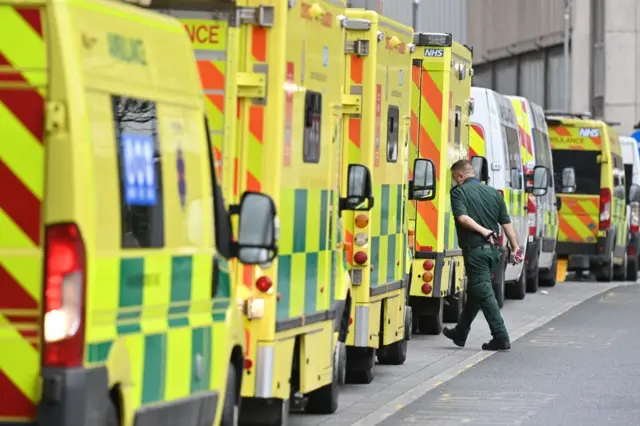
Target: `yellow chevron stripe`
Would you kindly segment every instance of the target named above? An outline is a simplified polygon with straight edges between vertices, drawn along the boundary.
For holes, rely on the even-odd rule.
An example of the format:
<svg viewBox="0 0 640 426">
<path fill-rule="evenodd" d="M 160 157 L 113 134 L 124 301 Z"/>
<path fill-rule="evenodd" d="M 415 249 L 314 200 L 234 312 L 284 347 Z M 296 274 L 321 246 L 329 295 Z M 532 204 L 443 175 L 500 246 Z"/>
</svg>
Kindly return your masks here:
<svg viewBox="0 0 640 426">
<path fill-rule="evenodd" d="M 4 143 L 0 144 L 0 160 L 4 162 L 11 170 L 29 189 L 38 199 L 42 199 L 43 195 L 44 177 L 44 148 L 7 108 L 0 102 L 0 127 L 2 127 L 3 138 L 10 141 L 20 141 L 20 143 Z"/>
<path fill-rule="evenodd" d="M 22 73 L 26 80 L 43 94 L 47 81 L 47 74 L 41 70 L 45 70 L 47 66 L 45 42 L 22 18 L 12 6 L 0 6 L 0 39 L 0 50 L 15 67 L 22 69 Z M 17 33 L 19 36 L 19 42 L 15 42 Z"/>
<path fill-rule="evenodd" d="M 11 350 L 0 350 L 0 365 L 5 366 L 3 371 L 25 396 L 35 403 L 39 400 L 39 396 L 37 379 L 37 375 L 33 374 L 39 367 L 40 360 L 37 352 L 26 339 L 24 339 L 13 325 L 2 315 L 0 315 L 0 340 L 4 342 L 11 341 Z M 20 368 L 5 368 L 7 366 L 20 366 Z"/>
</svg>

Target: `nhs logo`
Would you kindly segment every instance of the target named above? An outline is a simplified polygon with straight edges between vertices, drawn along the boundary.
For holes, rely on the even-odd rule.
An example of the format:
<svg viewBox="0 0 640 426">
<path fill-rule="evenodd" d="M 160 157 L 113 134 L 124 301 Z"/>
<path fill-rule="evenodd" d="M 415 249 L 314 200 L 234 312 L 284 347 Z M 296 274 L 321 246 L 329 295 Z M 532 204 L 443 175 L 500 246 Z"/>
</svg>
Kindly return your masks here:
<svg viewBox="0 0 640 426">
<path fill-rule="evenodd" d="M 596 128 L 580 128 L 579 131 L 579 135 L 582 137 L 587 137 L 591 138 L 596 137 L 600 137 L 600 130 Z"/>
<path fill-rule="evenodd" d="M 444 50 L 442 49 L 425 49 L 424 57 L 443 57 L 444 53 Z"/>
</svg>

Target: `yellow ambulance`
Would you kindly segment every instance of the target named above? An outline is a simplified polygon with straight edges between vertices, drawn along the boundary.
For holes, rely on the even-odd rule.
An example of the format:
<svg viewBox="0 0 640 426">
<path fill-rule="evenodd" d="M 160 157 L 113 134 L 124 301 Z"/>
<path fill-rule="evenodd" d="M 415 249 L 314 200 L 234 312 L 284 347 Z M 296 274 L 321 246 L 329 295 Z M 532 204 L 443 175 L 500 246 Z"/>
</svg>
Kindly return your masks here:
<svg viewBox="0 0 640 426">
<path fill-rule="evenodd" d="M 376 355 L 379 363 L 399 365 L 405 362 L 410 331 L 411 314 L 406 304 L 407 262 L 407 223 L 405 215 L 407 170 L 406 155 L 409 136 L 410 92 L 410 76 L 412 29 L 371 11 L 360 9 L 348 9 L 342 24 L 346 29 L 344 84 L 345 89 L 344 106 L 346 118 L 342 156 L 343 174 L 348 206 L 342 217 L 345 228 L 348 263 L 352 280 L 353 302 L 351 308 L 352 323 L 347 340 L 347 382 L 368 383 L 373 379 L 373 368 Z M 363 178 L 370 191 L 359 197 L 352 198 L 353 186 Z"/>
<path fill-rule="evenodd" d="M 627 255 L 626 194 L 624 166 L 618 134 L 614 128 L 601 120 L 596 120 L 587 115 L 551 112 L 547 112 L 546 117 L 551 145 L 556 187 L 559 191 L 561 204 L 559 211 L 559 235 L 556 249 L 559 259 L 567 263 L 567 270 L 593 272 L 598 281 L 624 280 L 627 272 Z"/>
<path fill-rule="evenodd" d="M 238 240 L 233 242 L 230 220 L 214 170 L 198 74 L 188 40 L 179 21 L 114 1 L 61 0 L 24 2 L 3 1 L 0 7 L 0 141 L 0 158 L 0 294 L 0 331 L 3 343 L 0 353 L 0 423 L 36 422 L 40 425 L 170 425 L 179 419 L 180 425 L 236 424 L 245 339 L 227 261 L 236 255 L 247 263 L 265 262 L 276 255 L 275 205 L 267 195 L 247 192 L 231 212 L 240 216 Z"/>
<path fill-rule="evenodd" d="M 280 242 L 278 257 L 273 262 L 265 261 L 254 267 L 237 264 L 234 271 L 243 303 L 246 348 L 242 387 L 241 424 L 285 424 L 290 408 L 301 408 L 314 413 L 332 413 L 337 409 L 338 385 L 342 379 L 345 360 L 337 340 L 345 340 L 349 319 L 349 281 L 344 272 L 344 250 L 339 233 L 343 83 L 336 78 L 344 69 L 344 30 L 339 19 L 344 15 L 345 2 L 340 0 L 263 2 L 250 0 L 245 2 L 211 1 L 204 10 L 199 2 L 171 2 L 171 10 L 162 10 L 182 20 L 196 53 L 210 119 L 212 136 L 221 137 L 214 145 L 224 186 L 235 199 L 245 191 L 263 191 L 273 197 L 278 209 Z"/>
<path fill-rule="evenodd" d="M 414 37 L 416 49 L 413 54 L 410 164 L 412 178 L 416 173 L 416 161 L 423 164 L 425 159 L 431 161 L 435 175 L 435 190 L 428 193 L 414 185 L 410 187 L 409 228 L 414 237 L 411 273 L 410 302 L 413 312 L 413 332 L 431 334 L 440 334 L 444 321 L 457 323 L 464 301 L 464 264 L 457 238 L 454 217 L 451 212 L 449 193 L 452 187 L 450 168 L 455 161 L 469 158 L 469 118 L 472 106 L 471 100 L 472 52 L 468 47 L 452 40 L 451 34 L 433 33 L 417 33 Z"/>
</svg>

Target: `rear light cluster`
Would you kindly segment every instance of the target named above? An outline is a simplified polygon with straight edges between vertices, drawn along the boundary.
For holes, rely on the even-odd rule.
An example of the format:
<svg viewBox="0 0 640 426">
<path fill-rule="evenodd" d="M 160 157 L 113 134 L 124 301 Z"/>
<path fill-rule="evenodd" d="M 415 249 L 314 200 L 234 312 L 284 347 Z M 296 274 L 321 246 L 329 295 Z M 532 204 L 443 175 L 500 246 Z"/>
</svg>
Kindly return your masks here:
<svg viewBox="0 0 640 426">
<path fill-rule="evenodd" d="M 362 230 L 368 226 L 369 220 L 369 216 L 364 214 L 360 214 L 355 217 L 354 223 L 357 229 Z M 358 265 L 362 265 L 366 264 L 368 260 L 368 254 L 364 251 L 360 250 L 355 252 L 353 256 L 353 261 Z M 362 232 L 357 232 L 354 237 L 354 241 L 356 246 L 362 247 L 366 246 L 368 242 L 368 238 L 366 233 Z"/>
<path fill-rule="evenodd" d="M 504 244 L 504 233 L 502 229 L 500 227 L 498 235 L 498 245 L 502 247 Z M 504 194 L 503 190 L 498 190 L 498 192 L 504 201 Z"/>
<path fill-rule="evenodd" d="M 537 229 L 537 223 L 536 225 L 537 216 L 536 218 L 537 209 L 535 200 L 534 196 L 530 195 L 528 199 L 528 215 L 529 237 L 535 237 Z"/>
<path fill-rule="evenodd" d="M 435 264 L 433 260 L 425 260 L 423 263 L 423 272 L 422 277 L 423 283 L 421 289 L 424 294 L 430 294 L 433 288 L 432 284 L 434 276 L 434 271 Z"/>
<path fill-rule="evenodd" d="M 78 228 L 75 224 L 57 224 L 46 228 L 45 257 L 44 296 L 44 324 L 43 365 L 50 367 L 74 367 L 81 366 L 83 362 L 85 325 L 86 289 L 86 261 L 84 244 Z"/>
<path fill-rule="evenodd" d="M 639 232 L 640 230 L 640 205 L 638 205 L 634 203 L 631 207 L 630 216 L 630 231 L 633 232 Z"/>
<path fill-rule="evenodd" d="M 606 230 L 610 228 L 611 224 L 611 205 L 612 201 L 611 196 L 611 191 L 606 188 L 602 189 L 601 188 L 600 199 L 599 230 Z"/>
</svg>

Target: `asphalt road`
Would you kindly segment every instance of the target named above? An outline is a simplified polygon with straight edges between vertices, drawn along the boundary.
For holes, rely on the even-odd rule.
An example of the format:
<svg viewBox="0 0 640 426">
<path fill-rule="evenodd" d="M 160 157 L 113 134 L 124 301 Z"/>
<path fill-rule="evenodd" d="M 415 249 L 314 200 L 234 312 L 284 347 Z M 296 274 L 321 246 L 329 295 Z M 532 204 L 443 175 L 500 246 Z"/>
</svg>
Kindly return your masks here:
<svg viewBox="0 0 640 426">
<path fill-rule="evenodd" d="M 510 425 L 539 426 L 640 425 L 640 285 L 632 285 L 612 289 L 590 299 L 515 342 L 511 351 L 497 354 L 474 365 L 461 374 L 406 406 L 380 424 L 387 426 L 429 424 L 441 426 L 452 425 Z"/>
</svg>

